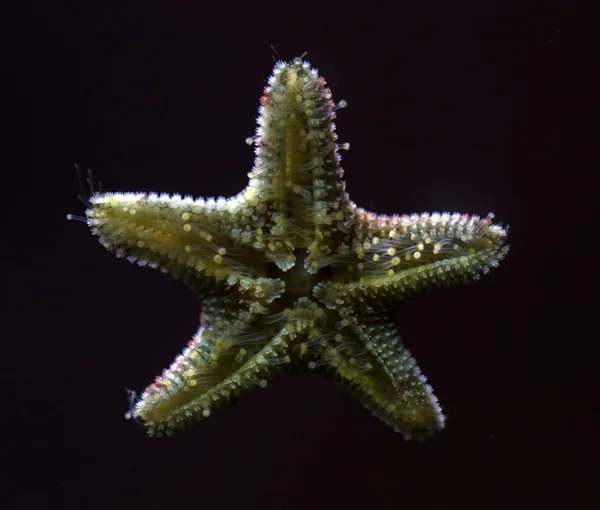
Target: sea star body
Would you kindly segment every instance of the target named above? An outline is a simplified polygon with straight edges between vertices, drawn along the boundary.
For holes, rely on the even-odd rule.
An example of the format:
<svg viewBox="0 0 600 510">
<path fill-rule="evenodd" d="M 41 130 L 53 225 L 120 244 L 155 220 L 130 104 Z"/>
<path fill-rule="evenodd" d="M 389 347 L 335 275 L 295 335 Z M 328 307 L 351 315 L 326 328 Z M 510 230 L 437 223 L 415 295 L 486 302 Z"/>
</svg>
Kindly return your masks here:
<svg viewBox="0 0 600 510">
<path fill-rule="evenodd" d="M 491 222 L 491 217 L 429 213 L 406 216 L 380 216 L 356 207 L 345 191 L 333 122 L 336 108 L 324 80 L 307 62 L 297 59 L 289 63 L 277 63 L 262 97 L 256 136 L 250 141 L 256 145 L 256 156 L 247 187 L 234 198 L 207 199 L 140 193 L 100 193 L 92 196 L 86 220 L 105 248 L 140 265 L 160 268 L 189 285 L 201 298 L 201 327 L 180 356 L 147 388 L 129 414 L 143 421 L 151 435 L 169 434 L 196 419 L 204 418 L 248 389 L 265 386 L 268 380 L 289 369 L 306 368 L 333 378 L 359 397 L 372 412 L 407 437 L 423 437 L 444 427 L 444 417 L 430 387 L 403 343 L 387 310 L 408 293 L 431 286 L 474 279 L 498 263 L 506 252 L 504 228 Z"/>
</svg>

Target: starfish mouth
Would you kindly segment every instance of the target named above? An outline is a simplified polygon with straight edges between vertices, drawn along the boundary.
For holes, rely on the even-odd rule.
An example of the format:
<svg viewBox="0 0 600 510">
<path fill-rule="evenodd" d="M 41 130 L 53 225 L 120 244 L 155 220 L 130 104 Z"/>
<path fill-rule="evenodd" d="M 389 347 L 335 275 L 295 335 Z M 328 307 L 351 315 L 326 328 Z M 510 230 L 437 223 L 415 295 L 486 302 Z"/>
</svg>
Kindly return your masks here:
<svg viewBox="0 0 600 510">
<path fill-rule="evenodd" d="M 280 300 L 281 305 L 285 307 L 292 307 L 298 299 L 304 297 L 312 299 L 313 295 L 313 290 L 319 282 L 329 279 L 333 273 L 332 268 L 328 266 L 322 267 L 315 273 L 311 273 L 305 269 L 305 261 L 308 257 L 306 250 L 300 249 L 294 250 L 295 261 L 294 265 L 284 272 L 278 267 L 273 264 L 269 265 L 267 276 L 270 278 L 278 278 L 283 281 L 286 289 Z"/>
</svg>

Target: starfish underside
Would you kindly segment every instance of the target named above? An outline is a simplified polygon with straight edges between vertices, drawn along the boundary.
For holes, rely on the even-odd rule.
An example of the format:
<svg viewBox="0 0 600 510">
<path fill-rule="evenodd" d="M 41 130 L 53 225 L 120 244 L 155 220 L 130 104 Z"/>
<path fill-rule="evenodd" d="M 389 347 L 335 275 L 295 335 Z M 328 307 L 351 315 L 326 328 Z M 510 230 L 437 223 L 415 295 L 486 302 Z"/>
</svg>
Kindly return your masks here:
<svg viewBox="0 0 600 510">
<path fill-rule="evenodd" d="M 203 419 L 250 388 L 266 386 L 267 381 L 288 370 L 305 368 L 331 377 L 355 394 L 373 413 L 408 437 L 424 437 L 444 427 L 444 418 L 433 392 L 403 343 L 388 311 L 407 294 L 432 286 L 472 280 L 494 267 L 506 252 L 504 228 L 491 223 L 491 217 L 430 213 L 401 216 L 377 215 L 356 207 L 345 191 L 333 120 L 337 109 L 322 77 L 305 62 L 297 59 L 290 63 L 278 63 L 263 93 L 255 138 L 256 158 L 246 189 L 233 198 L 206 199 L 141 193 L 96 193 L 87 212 L 89 226 L 107 249 L 140 265 L 159 268 L 186 282 L 201 298 L 201 326 L 184 351 L 145 391 L 129 414 L 143 421 L 151 435 L 169 434 L 197 419 Z"/>
</svg>

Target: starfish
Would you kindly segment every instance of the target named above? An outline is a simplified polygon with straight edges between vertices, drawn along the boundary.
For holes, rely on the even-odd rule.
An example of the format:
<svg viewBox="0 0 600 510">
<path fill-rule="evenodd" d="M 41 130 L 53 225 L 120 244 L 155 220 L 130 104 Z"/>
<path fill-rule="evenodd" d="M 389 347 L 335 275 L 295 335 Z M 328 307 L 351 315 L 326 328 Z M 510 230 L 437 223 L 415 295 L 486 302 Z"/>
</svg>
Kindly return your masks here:
<svg viewBox="0 0 600 510">
<path fill-rule="evenodd" d="M 445 420 L 432 389 L 404 344 L 390 314 L 394 304 L 407 295 L 429 287 L 476 279 L 498 263 L 506 253 L 506 230 L 487 217 L 442 213 L 384 216 L 357 208 L 345 191 L 339 153 L 348 144 L 338 144 L 333 122 L 336 110 L 346 105 L 344 101 L 334 105 L 324 79 L 305 61 L 277 62 L 262 96 L 256 135 L 246 141 L 255 146 L 256 157 L 247 187 L 233 198 L 208 199 L 141 193 L 93 193 L 84 219 L 106 249 L 139 265 L 159 268 L 186 283 L 201 298 L 201 323 L 198 331 L 174 362 L 148 386 L 126 416 L 143 422 L 151 436 L 168 435 L 233 401 L 249 389 L 266 386 L 268 381 L 289 370 L 307 369 L 332 378 L 358 397 L 373 413 L 408 438 L 423 438 L 443 428 Z"/>
</svg>

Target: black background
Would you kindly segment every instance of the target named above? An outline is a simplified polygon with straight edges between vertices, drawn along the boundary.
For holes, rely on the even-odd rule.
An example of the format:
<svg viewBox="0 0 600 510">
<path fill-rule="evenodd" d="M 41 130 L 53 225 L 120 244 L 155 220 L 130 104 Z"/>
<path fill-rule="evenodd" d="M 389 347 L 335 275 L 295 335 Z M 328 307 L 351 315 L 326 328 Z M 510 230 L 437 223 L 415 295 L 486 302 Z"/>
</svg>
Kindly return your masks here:
<svg viewBox="0 0 600 510">
<path fill-rule="evenodd" d="M 553 3 L 511 5 L 499 2 L 367 3 L 356 7 L 322 3 L 169 3 L 124 1 L 120 5 L 37 2 L 6 16 L 5 124 L 9 132 L 5 184 L 5 220 L 4 277 L 8 290 L 2 376 L 7 396 L 2 408 L 6 503 L 7 508 L 123 509 L 236 508 L 284 509 L 348 508 L 581 508 L 598 473 L 591 417 L 598 401 L 584 397 L 593 364 L 569 345 L 574 339 L 558 328 L 549 295 L 565 277 L 558 253 L 564 242 L 556 236 L 561 214 L 571 206 L 568 186 L 559 185 L 554 165 L 561 152 L 561 16 Z M 65 213 L 82 214 L 73 162 L 92 169 L 107 190 L 168 192 L 204 196 L 234 195 L 245 186 L 254 155 L 243 139 L 254 134 L 258 100 L 274 62 L 271 43 L 285 61 L 303 53 L 328 81 L 335 98 L 350 102 L 337 118 L 339 141 L 352 143 L 351 151 L 342 153 L 348 192 L 358 205 L 384 214 L 441 211 L 487 214 L 510 226 L 511 251 L 501 266 L 476 284 L 423 294 L 399 306 L 398 320 L 404 339 L 432 384 L 447 417 L 447 429 L 425 443 L 408 442 L 327 381 L 305 374 L 281 379 L 173 438 L 147 439 L 144 429 L 122 419 L 128 406 L 124 386 L 140 391 L 179 353 L 198 326 L 199 302 L 187 288 L 161 274 L 117 260 L 100 246 L 84 224 L 65 221 Z"/>
</svg>

